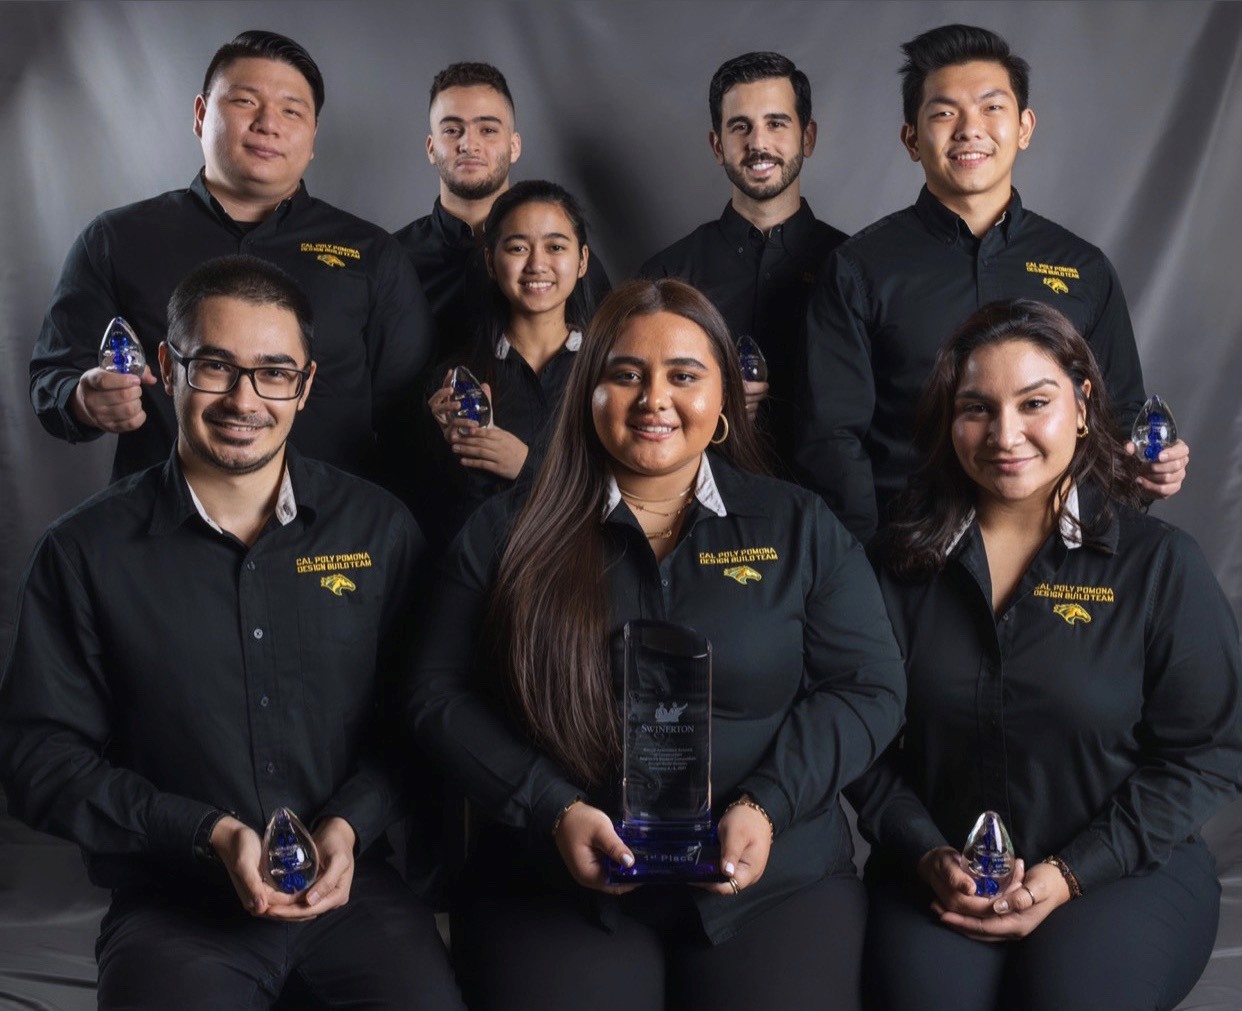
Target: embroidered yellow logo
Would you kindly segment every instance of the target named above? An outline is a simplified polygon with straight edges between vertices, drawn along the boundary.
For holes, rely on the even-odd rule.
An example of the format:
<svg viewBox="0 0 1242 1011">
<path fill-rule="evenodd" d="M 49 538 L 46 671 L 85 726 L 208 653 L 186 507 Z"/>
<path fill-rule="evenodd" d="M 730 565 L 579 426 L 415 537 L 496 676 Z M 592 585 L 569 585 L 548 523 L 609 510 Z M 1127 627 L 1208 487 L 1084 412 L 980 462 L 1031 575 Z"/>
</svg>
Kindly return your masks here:
<svg viewBox="0 0 1242 1011">
<path fill-rule="evenodd" d="M 1068 286 L 1060 278 L 1056 277 L 1045 276 L 1042 283 L 1058 294 L 1066 294 L 1069 290 Z"/>
<path fill-rule="evenodd" d="M 1092 619 L 1090 614 L 1082 605 L 1075 603 L 1062 603 L 1054 606 L 1053 611 L 1071 625 L 1077 622 L 1090 623 Z"/>
<path fill-rule="evenodd" d="M 733 579 L 741 585 L 747 585 L 749 580 L 762 581 L 762 575 L 753 568 L 747 565 L 738 565 L 727 568 L 723 570 L 723 575 Z"/>
<path fill-rule="evenodd" d="M 339 257 L 334 254 L 324 253 L 317 256 L 316 259 L 330 267 L 345 267 L 345 262 Z"/>
<path fill-rule="evenodd" d="M 356 591 L 356 584 L 342 573 L 334 573 L 330 575 L 322 577 L 319 584 L 340 598 L 347 591 Z"/>
</svg>

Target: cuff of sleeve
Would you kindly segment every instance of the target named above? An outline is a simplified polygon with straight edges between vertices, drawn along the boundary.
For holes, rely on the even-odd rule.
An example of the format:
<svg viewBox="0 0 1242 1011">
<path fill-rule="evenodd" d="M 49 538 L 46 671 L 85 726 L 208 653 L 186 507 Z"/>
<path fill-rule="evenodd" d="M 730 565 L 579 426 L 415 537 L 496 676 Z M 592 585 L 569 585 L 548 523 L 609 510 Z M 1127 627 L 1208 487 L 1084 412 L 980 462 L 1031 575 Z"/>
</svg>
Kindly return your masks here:
<svg viewBox="0 0 1242 1011">
<path fill-rule="evenodd" d="M 774 835 L 781 833 L 791 824 L 793 811 L 790 801 L 782 788 L 775 782 L 767 779 L 756 777 L 739 784 L 737 793 L 750 795 L 764 810 L 771 820 Z"/>
<path fill-rule="evenodd" d="M 73 375 L 65 379 L 56 394 L 56 403 L 66 441 L 72 444 L 92 441 L 104 435 L 102 430 L 80 424 L 72 411 L 71 404 L 80 376 Z"/>
<path fill-rule="evenodd" d="M 531 835 L 535 838 L 549 838 L 557 819 L 568 804 L 576 798 L 583 797 L 583 791 L 569 782 L 559 782 L 546 789 L 532 807 L 530 821 Z"/>
<path fill-rule="evenodd" d="M 316 824 L 333 817 L 339 817 L 349 823 L 356 836 L 355 854 L 365 853 L 387 829 L 394 819 L 392 810 L 374 787 L 361 786 L 357 789 L 346 786 L 317 813 L 314 820 Z"/>
<path fill-rule="evenodd" d="M 195 862 L 195 841 L 197 832 L 206 818 L 217 810 L 213 805 L 174 795 L 163 794 L 153 802 L 148 814 L 146 829 L 153 852 L 165 854 L 170 860 Z"/>
<path fill-rule="evenodd" d="M 1069 868 L 1084 893 L 1125 876 L 1126 871 L 1112 850 L 1093 834 L 1083 834 L 1073 840 L 1057 854 Z"/>
</svg>

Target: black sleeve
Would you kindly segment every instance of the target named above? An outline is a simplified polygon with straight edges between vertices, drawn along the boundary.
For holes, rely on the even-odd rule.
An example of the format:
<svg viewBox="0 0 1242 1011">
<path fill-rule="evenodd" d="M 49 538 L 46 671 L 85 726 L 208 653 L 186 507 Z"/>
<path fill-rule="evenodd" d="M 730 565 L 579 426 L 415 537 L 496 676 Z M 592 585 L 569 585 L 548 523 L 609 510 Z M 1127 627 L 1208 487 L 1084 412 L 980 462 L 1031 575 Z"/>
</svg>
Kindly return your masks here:
<svg viewBox="0 0 1242 1011">
<path fill-rule="evenodd" d="M 863 287 L 850 262 L 837 251 L 826 264 L 808 305 L 805 346 L 806 361 L 802 371 L 800 396 L 804 420 L 795 454 L 795 462 L 805 484 L 820 494 L 843 524 L 862 542 L 867 544 L 877 529 L 878 513 L 872 466 L 865 442 L 875 408 L 875 391 L 866 300 Z"/>
<path fill-rule="evenodd" d="M 112 700 L 92 603 L 69 553 L 50 532 L 37 546 L 22 589 L 12 650 L 0 690 L 0 773 L 12 813 L 32 827 L 66 838 L 95 855 L 148 854 L 192 865 L 195 830 L 214 805 L 162 791 L 140 774 L 112 765 L 103 754 L 111 736 L 110 712 Z"/>
<path fill-rule="evenodd" d="M 75 241 L 69 252 L 31 356 L 29 371 L 31 403 L 40 422 L 51 435 L 72 443 L 95 439 L 102 434 L 101 430 L 80 425 L 71 412 L 69 405 L 78 382 L 83 373 L 98 365 L 98 349 L 107 321 L 120 314 L 106 257 L 105 240 L 99 222 L 93 222 Z"/>
<path fill-rule="evenodd" d="M 1099 365 L 1114 409 L 1116 422 L 1124 440 L 1128 440 L 1133 422 L 1146 400 L 1143 377 L 1134 333 L 1123 290 L 1112 264 L 1104 259 L 1105 281 L 1102 291 L 1098 315 L 1089 333 L 1085 334 Z"/>
</svg>

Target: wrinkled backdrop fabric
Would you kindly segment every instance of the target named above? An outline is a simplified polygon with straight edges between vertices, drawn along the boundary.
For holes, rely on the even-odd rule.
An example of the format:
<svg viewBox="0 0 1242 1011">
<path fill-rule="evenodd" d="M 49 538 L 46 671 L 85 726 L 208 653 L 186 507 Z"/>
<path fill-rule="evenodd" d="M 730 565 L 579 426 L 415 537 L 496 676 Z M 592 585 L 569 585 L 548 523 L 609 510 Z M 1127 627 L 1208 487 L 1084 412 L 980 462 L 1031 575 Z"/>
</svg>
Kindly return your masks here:
<svg viewBox="0 0 1242 1011">
<path fill-rule="evenodd" d="M 923 30 L 954 20 L 1000 31 L 1033 66 L 1031 102 L 1038 121 L 1031 148 L 1018 161 L 1015 180 L 1025 204 L 1100 246 L 1116 265 L 1128 298 L 1148 388 L 1167 398 L 1193 451 L 1189 480 L 1179 497 L 1154 512 L 1191 532 L 1203 547 L 1237 614 L 1242 611 L 1242 416 L 1242 297 L 1238 185 L 1242 153 L 1242 3 L 646 2 L 405 4 L 325 1 L 280 3 L 0 3 L 0 213 L 4 242 L 0 286 L 0 647 L 7 651 L 20 575 L 43 527 L 106 482 L 113 439 L 69 447 L 42 432 L 27 396 L 29 352 L 69 245 L 100 211 L 188 184 L 202 160 L 191 126 L 192 102 L 213 49 L 246 28 L 269 28 L 294 36 L 316 57 L 326 77 L 327 97 L 307 184 L 313 194 L 393 230 L 428 211 L 438 186 L 425 154 L 427 91 L 434 72 L 455 59 L 487 59 L 507 73 L 525 146 L 513 178 L 552 177 L 581 197 L 589 214 L 592 245 L 615 279 L 723 208 L 729 190 L 708 149 L 707 84 L 719 62 L 750 49 L 778 49 L 811 77 L 820 144 L 802 174 L 803 191 L 818 216 L 850 233 L 914 200 L 923 176 L 899 148 L 898 45 Z M 1242 865 L 1242 818 L 1236 805 L 1212 826 L 1223 874 Z M 134 635 L 157 634 L 157 616 L 134 615 Z M 0 871 L 0 892 L 25 870 L 21 863 Z"/>
</svg>

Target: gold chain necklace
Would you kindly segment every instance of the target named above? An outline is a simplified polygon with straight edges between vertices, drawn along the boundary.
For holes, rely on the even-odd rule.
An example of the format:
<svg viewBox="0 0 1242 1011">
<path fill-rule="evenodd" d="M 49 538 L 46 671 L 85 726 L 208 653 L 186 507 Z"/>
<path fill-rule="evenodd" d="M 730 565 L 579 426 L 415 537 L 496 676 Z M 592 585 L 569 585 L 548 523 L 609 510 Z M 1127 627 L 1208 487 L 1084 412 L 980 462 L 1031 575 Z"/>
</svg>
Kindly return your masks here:
<svg viewBox="0 0 1242 1011">
<path fill-rule="evenodd" d="M 693 501 L 693 495 L 688 495 L 684 502 L 672 513 L 660 513 L 646 509 L 634 502 L 634 506 L 639 510 L 672 519 L 672 521 L 667 529 L 651 532 L 644 532 L 647 539 L 652 540 L 665 539 L 671 537 L 681 515 Z"/>
</svg>

